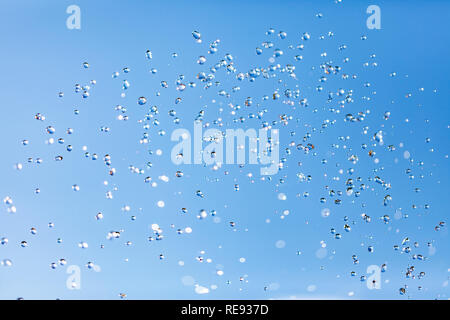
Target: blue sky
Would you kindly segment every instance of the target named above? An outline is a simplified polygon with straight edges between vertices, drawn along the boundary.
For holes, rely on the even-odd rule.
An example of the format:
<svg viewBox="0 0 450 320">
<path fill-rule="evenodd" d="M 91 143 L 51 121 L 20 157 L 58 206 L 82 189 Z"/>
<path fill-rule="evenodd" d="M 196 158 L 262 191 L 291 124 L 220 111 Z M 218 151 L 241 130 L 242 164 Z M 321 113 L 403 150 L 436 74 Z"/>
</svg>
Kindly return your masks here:
<svg viewBox="0 0 450 320">
<path fill-rule="evenodd" d="M 229 1 L 225 2 L 139 1 L 111 3 L 104 1 L 2 1 L 0 19 L 2 75 L 0 82 L 2 153 L 0 160 L 0 197 L 11 197 L 18 212 L 11 214 L 3 202 L 0 214 L 0 238 L 7 237 L 7 245 L 0 245 L 0 260 L 10 259 L 13 265 L 0 268 L 0 298 L 53 299 L 118 299 L 121 292 L 131 299 L 267 299 L 290 298 L 385 299 L 447 299 L 450 262 L 446 196 L 449 189 L 448 151 L 448 99 L 449 3 L 445 1 L 344 1 L 338 4 L 333 1 Z M 204 110 L 204 124 L 222 118 L 223 128 L 259 129 L 265 120 L 280 130 L 280 158 L 285 158 L 284 168 L 270 179 L 261 180 L 258 165 L 225 165 L 217 171 L 201 165 L 174 165 L 170 158 L 170 133 L 177 128 L 191 129 L 200 110 Z M 277 70 L 274 78 L 239 81 L 222 68 L 215 73 L 217 84 L 206 90 L 196 77 L 230 53 L 238 73 L 272 64 L 295 65 L 296 80 Z M 380 290 L 369 290 L 361 279 L 369 265 L 387 265 Z M 81 30 L 68 30 L 66 8 L 74 3 L 81 8 Z M 381 8 L 381 30 L 368 30 L 366 8 L 373 3 Z M 81 267 L 81 290 L 67 290 L 67 266 Z M 309 107 L 287 105 L 283 92 L 287 89 L 300 89 L 300 98 L 307 98 Z M 149 131 L 139 122 L 152 106 L 158 106 L 159 127 L 150 122 Z M 327 82 L 318 81 L 324 74 L 319 65 L 329 61 L 343 70 L 337 75 L 327 75 Z M 181 75 L 198 85 L 179 93 L 174 82 Z M 346 195 L 346 180 L 352 177 L 356 190 L 365 185 L 360 197 Z M 75 84 L 85 85 L 95 78 L 87 100 L 74 91 Z M 163 228 L 164 240 L 148 242 L 153 223 Z M 338 91 L 352 92 L 353 102 L 340 109 Z M 345 114 L 367 112 L 363 122 L 345 122 Z M 308 142 L 316 147 L 307 154 L 295 147 L 309 134 Z M 117 173 L 111 177 L 102 157 L 109 153 Z M 129 121 L 118 121 L 117 104 L 126 107 Z M 258 56 L 255 50 L 265 40 L 275 44 Z M 217 54 L 207 54 L 210 42 L 220 38 Z M 195 218 L 201 209 L 218 214 L 201 220 Z M 392 185 L 389 191 L 373 180 L 377 175 Z M 371 136 L 382 130 L 384 145 L 376 144 Z M 273 62 L 268 61 L 277 47 L 285 53 Z M 197 29 L 202 35 L 202 44 L 195 43 L 191 33 Z M 106 240 L 109 231 L 121 231 L 120 239 Z M 98 160 L 86 159 L 84 148 L 98 155 Z M 50 264 L 65 258 L 68 264 L 52 269 Z M 181 120 L 177 125 L 167 111 L 174 109 Z M 64 143 L 45 144 L 47 139 L 64 137 Z M 209 293 L 198 295 L 194 286 L 208 287 Z M 412 248 L 410 253 L 393 250 L 393 245 Z M 85 266 L 89 261 L 102 268 L 99 273 Z M 337 241 L 329 231 L 334 227 L 343 237 Z M 141 95 L 149 100 L 144 107 L 135 103 Z M 144 169 L 144 174 L 131 173 L 129 165 Z M 148 175 L 158 184 L 154 188 L 143 181 Z M 280 99 L 264 101 L 276 91 L 283 95 Z M 292 116 L 287 125 L 280 123 L 280 115 Z M 406 278 L 405 273 L 413 265 L 415 278 Z M 202 54 L 208 59 L 203 66 L 195 62 Z M 51 137 L 45 130 L 49 124 L 57 130 Z M 151 143 L 138 143 L 147 131 Z M 354 165 L 347 159 L 354 153 L 360 160 Z M 342 191 L 344 195 L 331 197 L 328 190 Z M 145 50 L 152 50 L 153 60 L 145 60 Z M 233 116 L 229 104 L 242 106 Z M 266 109 L 262 119 L 248 117 Z M 33 119 L 37 112 L 46 116 L 43 122 Z M 311 181 L 301 181 L 298 174 L 311 175 Z M 253 106 L 244 107 L 245 98 L 252 97 Z M 132 85 L 125 92 L 121 86 L 125 79 Z M 382 200 L 389 194 L 393 200 L 385 207 Z M 229 98 L 217 95 L 221 89 L 231 93 Z M 363 222 L 362 212 L 373 218 L 370 223 Z M 86 250 L 77 247 L 82 240 L 90 245 Z M 307 42 L 300 38 L 305 31 L 312 36 Z M 325 207 L 331 211 L 326 219 L 320 214 Z M 388 225 L 380 220 L 383 215 L 391 216 Z M 191 226 L 191 234 L 175 232 Z M 94 218 L 99 211 L 105 215 L 100 222 Z M 416 253 L 427 257 L 424 261 L 413 258 Z M 105 193 L 112 190 L 114 199 L 106 199 Z M 439 222 L 447 222 L 439 231 L 434 231 Z M 277 37 L 281 30 L 287 33 L 287 39 Z M 185 174 L 180 179 L 174 175 L 179 169 Z M 322 128 L 326 119 L 336 124 Z M 169 88 L 161 88 L 160 81 L 167 81 Z M 241 116 L 247 119 L 244 123 L 233 121 Z M 195 195 L 197 189 L 204 193 L 203 199 Z M 38 230 L 36 236 L 29 233 L 32 226 Z M 343 230 L 345 223 L 351 226 L 350 233 Z M 21 248 L 20 241 L 27 241 L 29 247 Z M 110 76 L 117 71 L 121 74 L 116 80 Z M 327 103 L 328 93 L 333 91 L 333 99 Z M 63 161 L 54 161 L 56 155 L 63 155 Z M 81 188 L 77 193 L 72 190 L 74 183 Z M 15 170 L 16 163 L 22 163 L 22 170 Z M 164 208 L 157 207 L 157 201 L 164 201 Z M 73 152 L 65 151 L 68 144 L 73 146 Z M 407 286 L 405 296 L 398 289 Z M 169 183 L 157 178 L 166 175 Z M 265 35 L 273 27 L 276 34 Z M 231 94 L 233 85 L 241 89 Z M 278 200 L 282 192 L 288 199 Z M 360 264 L 352 263 L 355 254 Z"/>
</svg>

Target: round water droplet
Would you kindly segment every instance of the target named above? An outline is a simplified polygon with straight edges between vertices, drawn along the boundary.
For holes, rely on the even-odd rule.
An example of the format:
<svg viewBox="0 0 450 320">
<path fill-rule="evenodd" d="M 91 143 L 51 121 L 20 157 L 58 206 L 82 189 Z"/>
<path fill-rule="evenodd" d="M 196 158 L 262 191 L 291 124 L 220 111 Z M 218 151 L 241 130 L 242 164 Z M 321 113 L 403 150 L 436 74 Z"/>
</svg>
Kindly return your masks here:
<svg viewBox="0 0 450 320">
<path fill-rule="evenodd" d="M 1 261 L 1 265 L 7 267 L 13 266 L 12 265 L 12 260 L 10 259 L 4 259 Z"/>
<path fill-rule="evenodd" d="M 143 97 L 138 98 L 138 103 L 139 105 L 143 105 L 147 103 L 147 99 L 146 98 L 142 96 Z"/>
</svg>

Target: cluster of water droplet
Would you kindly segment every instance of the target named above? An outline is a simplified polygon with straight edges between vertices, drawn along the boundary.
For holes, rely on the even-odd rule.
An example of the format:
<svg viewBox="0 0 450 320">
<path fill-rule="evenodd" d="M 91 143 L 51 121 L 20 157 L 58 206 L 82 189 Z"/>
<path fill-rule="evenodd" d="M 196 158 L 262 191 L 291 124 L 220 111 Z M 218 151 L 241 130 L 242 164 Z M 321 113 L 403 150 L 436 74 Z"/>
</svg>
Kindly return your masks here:
<svg viewBox="0 0 450 320">
<path fill-rule="evenodd" d="M 321 108 L 300 84 L 307 62 L 308 42 L 334 38 L 333 31 L 321 36 L 305 32 L 295 35 L 291 44 L 287 32 L 270 28 L 266 33 L 267 38 L 255 50 L 255 56 L 268 59 L 247 70 L 239 68 L 233 54 L 227 53 L 217 59 L 221 40 L 212 40 L 203 53 L 193 59 L 200 69 L 198 73 L 187 76 L 180 75 L 173 81 L 161 80 L 154 96 L 160 96 L 162 91 L 174 94 L 172 107 L 154 105 L 150 96 L 139 95 L 133 101 L 142 112 L 142 117 L 129 125 L 139 125 L 143 132 L 135 139 L 142 145 L 148 145 L 149 158 L 171 151 L 151 143 L 150 134 L 155 127 L 159 136 L 166 135 L 166 129 L 161 129 L 162 109 L 175 125 L 194 120 L 205 128 L 218 128 L 224 134 L 208 138 L 208 142 L 217 141 L 226 135 L 224 128 L 231 124 L 253 123 L 256 128 L 284 130 L 291 142 L 280 141 L 280 146 L 284 153 L 277 161 L 278 175 L 260 177 L 261 183 L 273 182 L 277 199 L 284 202 L 292 192 L 300 201 L 314 201 L 323 206 L 319 213 L 325 220 L 333 215 L 332 205 L 350 204 L 354 210 L 341 218 L 341 223 L 330 227 L 324 222 L 324 235 L 332 241 L 341 242 L 358 230 L 371 223 L 392 224 L 391 215 L 397 220 L 408 216 L 395 208 L 391 183 L 385 179 L 380 157 L 386 152 L 395 153 L 404 146 L 393 141 L 386 125 L 375 129 L 363 123 L 374 114 L 368 107 L 354 106 L 359 91 L 372 88 L 373 84 L 365 78 L 360 88 L 354 82 L 360 75 L 346 73 L 350 58 L 345 55 L 347 44 L 341 44 L 335 49 L 342 62 L 337 64 L 331 57 L 335 53 L 321 52 L 322 64 L 309 66 L 318 84 L 313 90 L 326 106 Z M 214 111 L 206 106 L 185 120 L 177 113 L 183 106 L 183 92 L 196 89 L 198 85 L 205 91 L 217 87 L 217 93 L 211 103 L 220 107 Z M 155 169 L 152 162 L 145 158 L 140 165 L 128 165 L 129 172 L 141 176 L 144 183 L 156 188 L 159 181 L 170 184 L 169 176 L 184 179 L 187 187 L 190 181 L 181 167 L 167 175 Z M 88 151 L 87 146 L 75 146 L 66 143 L 64 137 L 54 138 L 60 131 L 56 124 L 48 123 L 44 115 L 38 112 L 33 118 L 44 123 L 44 128 L 49 137 L 47 143 L 52 144 L 56 141 L 69 152 L 77 148 L 82 150 L 82 157 L 97 160 L 100 155 Z M 426 256 L 418 251 L 419 244 L 409 245 L 409 238 L 404 238 L 400 245 L 394 244 L 394 250 L 409 255 L 408 263 L 427 260 Z M 113 81 L 119 81 L 120 97 L 126 97 L 134 74 L 128 66 L 120 70 L 112 73 Z M 249 179 L 253 183 L 257 182 L 258 172 L 251 167 L 239 165 L 240 172 L 249 171 L 241 176 L 235 176 L 231 185 L 223 184 L 239 194 L 243 192 L 241 179 Z M 299 159 L 316 162 L 323 170 L 325 185 L 319 190 L 312 188 L 317 178 Z M 216 210 L 198 208 L 192 219 L 220 223 L 221 219 Z M 248 84 L 268 88 L 262 97 L 248 95 L 243 100 L 238 92 Z M 148 242 L 164 240 L 163 228 L 154 222 L 149 229 Z M 92 79 L 87 85 L 76 84 L 74 92 L 87 100 L 96 81 Z M 192 226 L 179 225 L 174 216 L 174 223 L 169 226 L 179 235 L 195 235 Z M 126 106 L 118 104 L 113 108 L 118 121 L 133 119 Z M 105 154 L 103 158 L 108 178 L 113 178 L 119 171 L 113 166 L 110 154 Z M 369 198 L 375 198 L 380 214 L 379 219 L 373 219 L 367 214 Z M 121 241 L 125 227 L 107 232 L 106 240 Z M 220 181 L 222 163 L 214 163 L 208 175 L 220 171 L 215 178 L 208 177 L 210 183 Z M 316 254 L 318 260 L 328 256 L 327 242 L 322 240 Z M 405 278 L 424 278 L 425 272 L 415 273 L 415 267 L 409 264 Z M 192 185 L 191 197 L 201 200 L 207 198 L 207 193 Z M 193 279 L 185 279 L 185 283 L 195 284 L 195 292 L 203 295 L 211 290 L 196 283 Z M 303 122 L 302 113 L 317 114 L 320 119 L 318 123 Z M 104 185 L 110 188 L 106 193 L 106 199 L 111 199 L 119 187 L 104 180 Z M 375 243 L 369 236 L 368 243 L 361 243 L 367 253 L 376 254 Z M 159 72 L 153 65 L 153 52 L 147 49 L 144 56 L 151 63 L 150 74 L 155 75 Z M 3 201 L 8 212 L 17 213 L 11 197 L 7 196 Z M 157 210 L 164 210 L 171 198 L 152 202 Z M 298 185 L 298 191 L 281 187 L 293 177 Z M 363 68 L 378 66 L 375 54 L 371 54 L 369 62 L 364 63 Z M 279 214 L 281 219 L 288 220 L 293 214 L 292 210 L 282 209 Z M 211 263 L 213 258 L 205 258 L 205 252 L 201 250 L 195 261 Z M 352 132 L 338 135 L 332 130 L 337 124 Z M 300 168 L 294 177 L 283 173 L 292 165 Z M 193 30 L 192 37 L 197 44 L 203 44 L 202 34 Z M 368 172 L 360 169 L 361 162 L 374 164 L 375 168 Z M 50 262 L 51 269 L 66 265 L 66 259 Z M 100 133 L 107 134 L 114 128 L 114 124 L 100 126 Z M 380 120 L 389 121 L 394 111 L 383 111 Z M 329 132 L 330 146 L 317 143 Z M 359 265 L 363 258 L 351 253 L 353 265 Z M 279 240 L 275 242 L 276 249 L 283 249 L 287 245 L 285 240 Z M 413 164 L 410 151 L 402 151 L 403 158 Z M 369 104 L 372 94 L 363 93 L 362 102 Z M 105 215 L 101 212 L 93 213 L 95 220 L 101 222 Z M 434 228 L 437 232 L 445 227 L 445 221 L 439 221 Z M 65 156 L 58 153 L 52 158 L 58 162 L 64 162 Z M 76 131 L 72 128 L 64 129 L 68 140 Z M 89 249 L 88 243 L 80 239 L 78 248 Z M 42 163 L 42 159 L 28 157 L 28 163 Z M 181 214 L 188 216 L 188 208 L 181 202 Z M 229 222 L 229 227 L 237 231 L 237 219 Z M 410 180 L 414 179 L 413 168 L 405 170 Z M 88 269 L 96 269 L 96 265 L 91 260 L 85 264 Z M 268 140 L 266 153 L 274 147 L 274 141 Z M 229 123 L 223 118 L 227 109 L 232 119 Z M 12 266 L 11 259 L 3 259 L 1 265 Z M 239 281 L 246 284 L 248 275 L 239 275 Z M 72 190 L 76 192 L 83 190 L 73 181 Z M 358 128 L 362 138 L 356 139 L 354 127 Z M 165 252 L 156 254 L 159 260 L 165 260 Z M 123 213 L 131 212 L 130 206 L 122 206 Z M 407 285 L 399 289 L 401 295 L 407 293 Z M 23 139 L 20 144 L 27 147 L 30 139 Z M 216 275 L 223 276 L 223 268 L 217 268 Z M 0 244 L 7 245 L 9 240 L 3 236 Z M 380 267 L 385 273 L 388 267 L 384 262 Z M 28 241 L 21 241 L 21 247 L 28 247 Z M 310 293 L 316 289 L 313 284 L 307 288 Z M 125 245 L 132 248 L 133 242 L 126 240 Z M 64 99 L 64 92 L 59 92 L 57 97 Z M 83 68 L 90 68 L 89 63 L 83 62 Z M 247 258 L 241 257 L 238 262 L 245 263 Z M 37 230 L 33 227 L 30 232 L 36 236 Z M 351 269 L 350 278 L 358 273 Z M 120 298 L 126 298 L 126 293 L 119 293 Z M 360 280 L 365 281 L 367 276 L 361 275 Z M 34 193 L 39 194 L 41 188 L 36 188 Z M 215 152 L 211 152 L 212 159 L 217 156 Z M 15 169 L 23 168 L 19 162 Z M 179 57 L 177 53 L 172 53 L 173 58 Z M 424 142 L 430 143 L 431 139 L 427 137 Z M 224 170 L 223 175 L 228 175 L 230 171 Z M 428 209 L 430 204 L 424 204 L 423 208 Z M 264 290 L 275 287 L 269 284 Z M 360 40 L 368 40 L 364 34 Z M 337 87 L 328 83 L 340 83 Z M 130 220 L 137 220 L 134 214 Z M 356 144 L 352 140 L 364 142 Z M 419 193 L 420 187 L 413 190 Z M 396 76 L 394 71 L 389 77 Z M 177 158 L 185 157 L 180 153 Z M 218 80 L 225 76 L 225 81 Z M 320 12 L 318 18 L 324 17 Z M 302 251 L 296 250 L 298 256 Z"/>
</svg>

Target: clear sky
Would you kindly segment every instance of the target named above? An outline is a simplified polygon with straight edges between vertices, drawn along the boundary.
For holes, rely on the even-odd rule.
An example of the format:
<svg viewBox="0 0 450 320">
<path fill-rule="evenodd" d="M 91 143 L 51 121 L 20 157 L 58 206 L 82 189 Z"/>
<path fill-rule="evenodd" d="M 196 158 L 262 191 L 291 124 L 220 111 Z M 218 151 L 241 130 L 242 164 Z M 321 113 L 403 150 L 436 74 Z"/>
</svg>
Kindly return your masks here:
<svg viewBox="0 0 450 320">
<path fill-rule="evenodd" d="M 0 245 L 0 299 L 119 299 L 122 292 L 128 299 L 280 299 L 292 298 L 383 299 L 449 299 L 450 246 L 448 233 L 449 147 L 449 57 L 450 2 L 444 1 L 258 1 L 15 1 L 1 1 L 0 23 L 2 74 L 0 78 L 1 133 L 0 182 L 0 239 L 5 238 Z M 169 139 L 175 129 L 184 128 L 192 132 L 194 120 L 201 114 L 203 125 L 219 129 L 256 129 L 266 125 L 279 130 L 280 170 L 275 176 L 261 177 L 259 165 L 223 165 L 217 170 L 205 165 L 175 165 L 169 156 L 175 143 Z M 369 290 L 364 278 L 370 265 L 387 266 L 380 276 L 381 288 Z M 375 4 L 381 9 L 381 29 L 367 29 L 367 6 Z M 81 10 L 81 29 L 68 29 L 66 8 L 76 4 Z M 66 287 L 68 266 L 80 266 L 80 290 L 71 290 Z M 214 75 L 209 88 L 196 77 L 201 72 Z M 210 44 L 219 38 L 217 52 L 209 54 Z M 155 230 L 164 236 L 162 240 L 149 241 Z M 192 31 L 200 31 L 202 43 L 196 43 Z M 184 91 L 177 90 L 176 79 L 187 86 Z M 107 239 L 109 232 L 120 232 L 119 238 Z M 147 99 L 145 106 L 136 103 L 141 95 Z M 43 121 L 35 120 L 37 112 L 46 117 Z M 308 153 L 300 146 L 315 145 Z M 146 59 L 146 50 L 152 51 L 152 60 Z M 111 165 L 106 165 L 104 156 L 111 156 Z M 89 98 L 81 97 L 88 85 Z M 207 58 L 204 64 L 197 63 L 200 56 Z M 246 77 L 241 81 L 235 77 L 242 72 Z M 52 135 L 45 130 L 50 126 L 56 130 Z M 223 59 L 226 64 L 211 71 Z M 85 89 L 75 93 L 77 83 Z M 350 115 L 363 121 L 348 121 Z M 261 74 L 252 79 L 257 67 Z M 274 57 L 277 48 L 284 54 Z M 131 87 L 123 89 L 125 79 Z M 365 222 L 362 213 L 372 218 Z M 291 76 L 288 65 L 295 66 Z M 206 218 L 198 219 L 204 209 Z M 155 105 L 159 114 L 150 112 Z M 100 211 L 104 219 L 95 219 Z"/>
</svg>

